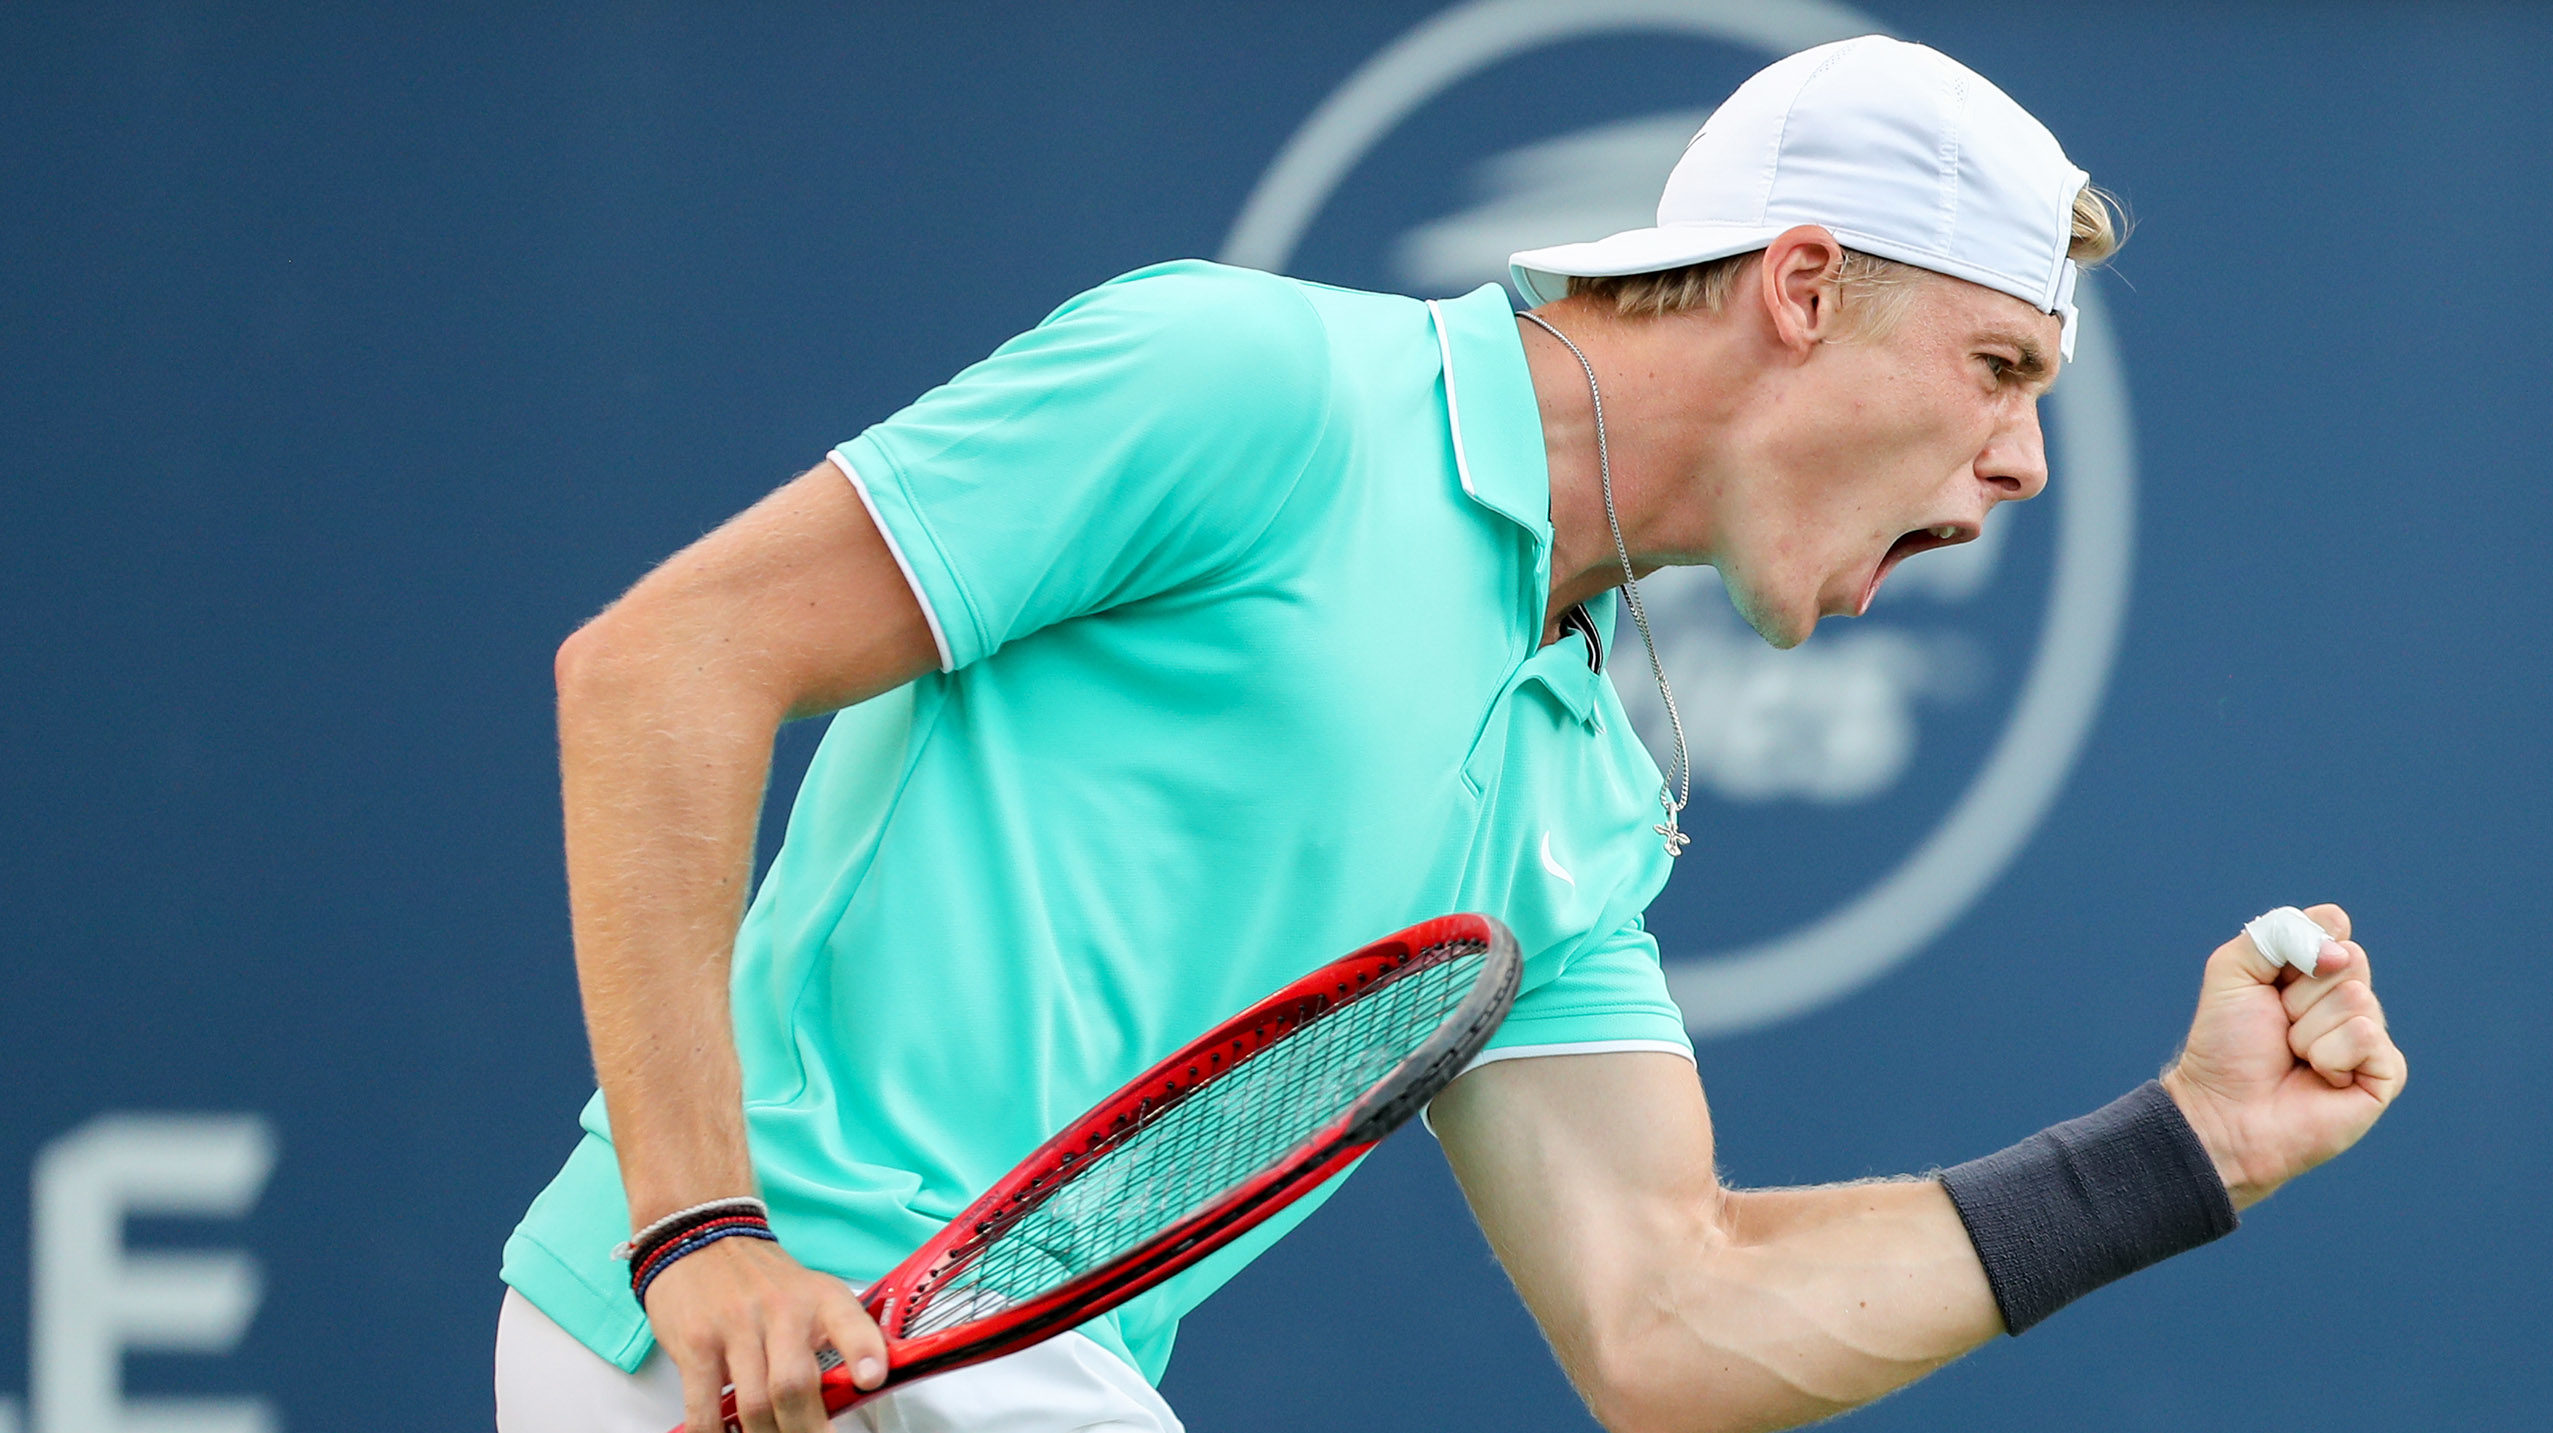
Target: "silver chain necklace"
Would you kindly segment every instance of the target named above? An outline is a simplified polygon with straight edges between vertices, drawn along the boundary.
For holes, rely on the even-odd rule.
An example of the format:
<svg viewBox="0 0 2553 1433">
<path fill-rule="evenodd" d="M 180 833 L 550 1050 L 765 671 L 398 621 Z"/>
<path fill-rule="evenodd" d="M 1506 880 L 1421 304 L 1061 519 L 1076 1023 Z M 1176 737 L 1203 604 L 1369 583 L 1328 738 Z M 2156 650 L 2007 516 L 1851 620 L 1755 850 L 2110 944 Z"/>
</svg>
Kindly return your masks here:
<svg viewBox="0 0 2553 1433">
<path fill-rule="evenodd" d="M 1543 329 L 1565 346 L 1579 362 L 1587 380 L 1592 401 L 1600 483 L 1605 512 L 1623 574 L 1622 596 L 1640 634 L 1673 732 L 1674 755 L 1658 795 L 1667 819 L 1652 829 L 1662 837 L 1669 857 L 1679 856 L 1691 838 L 1679 829 L 1679 814 L 1689 801 L 1691 768 L 1678 708 L 1660 661 L 1640 597 L 1616 509 L 1610 478 L 1609 459 L 1600 390 L 1592 363 L 1571 339 L 1538 315 L 1527 311 L 1518 315 Z"/>
</svg>

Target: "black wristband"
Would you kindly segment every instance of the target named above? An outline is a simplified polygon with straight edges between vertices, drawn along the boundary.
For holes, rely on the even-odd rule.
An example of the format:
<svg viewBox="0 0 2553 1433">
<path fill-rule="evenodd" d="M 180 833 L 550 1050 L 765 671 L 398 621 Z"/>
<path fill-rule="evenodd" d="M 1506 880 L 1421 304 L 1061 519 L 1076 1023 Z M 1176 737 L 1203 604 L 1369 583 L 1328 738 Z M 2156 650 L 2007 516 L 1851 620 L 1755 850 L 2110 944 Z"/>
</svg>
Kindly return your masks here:
<svg viewBox="0 0 2553 1433">
<path fill-rule="evenodd" d="M 1939 1172 L 1979 1255 L 2008 1332 L 2017 1335 L 2069 1302 L 2109 1282 L 2230 1232 L 2238 1221 L 2229 1195 L 2194 1130 L 2159 1083 L 2151 1081 L 2092 1114 L 2058 1124 L 2000 1152 Z"/>
</svg>

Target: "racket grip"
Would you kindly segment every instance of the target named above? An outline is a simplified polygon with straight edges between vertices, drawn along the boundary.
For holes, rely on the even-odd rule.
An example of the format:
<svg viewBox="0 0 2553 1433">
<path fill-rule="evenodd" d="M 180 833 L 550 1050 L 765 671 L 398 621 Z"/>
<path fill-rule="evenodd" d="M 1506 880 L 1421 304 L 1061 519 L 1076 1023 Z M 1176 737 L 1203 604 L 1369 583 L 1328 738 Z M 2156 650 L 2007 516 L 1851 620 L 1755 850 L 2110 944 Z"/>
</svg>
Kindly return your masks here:
<svg viewBox="0 0 2553 1433">
<path fill-rule="evenodd" d="M 884 1383 L 878 1390 L 861 1390 L 855 1384 L 850 1366 L 828 1348 L 824 1356 L 829 1360 L 822 1365 L 820 1373 L 820 1391 L 827 1418 L 833 1417 L 886 1390 Z"/>
<path fill-rule="evenodd" d="M 850 1367 L 831 1348 L 819 1352 L 819 1389 L 826 1415 L 829 1419 L 885 1391 L 885 1385 L 873 1390 L 863 1390 L 856 1387 Z M 720 1408 L 721 1426 L 725 1433 L 744 1433 L 733 1390 L 732 1385 L 722 1393 Z M 683 1425 L 678 1425 L 669 1433 L 685 1433 Z"/>
</svg>

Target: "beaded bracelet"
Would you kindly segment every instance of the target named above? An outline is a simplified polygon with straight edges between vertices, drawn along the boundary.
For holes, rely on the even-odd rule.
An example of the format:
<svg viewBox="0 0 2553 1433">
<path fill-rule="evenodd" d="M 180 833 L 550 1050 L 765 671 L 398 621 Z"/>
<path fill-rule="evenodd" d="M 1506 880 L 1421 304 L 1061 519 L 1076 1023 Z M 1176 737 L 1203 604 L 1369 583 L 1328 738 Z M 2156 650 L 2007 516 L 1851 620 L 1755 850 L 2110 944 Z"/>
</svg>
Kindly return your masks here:
<svg viewBox="0 0 2553 1433">
<path fill-rule="evenodd" d="M 776 1237 L 765 1220 L 756 1215 L 740 1214 L 711 1220 L 687 1228 L 672 1238 L 657 1245 L 633 1263 L 631 1271 L 632 1294 L 644 1311 L 647 1290 L 663 1272 L 681 1259 L 725 1238 L 744 1237 L 776 1242 Z"/>
<path fill-rule="evenodd" d="M 678 1235 L 683 1229 L 706 1219 L 741 1214 L 768 1220 L 768 1207 L 761 1199 L 750 1197 L 729 1197 L 706 1202 L 673 1212 L 651 1223 L 612 1250 L 612 1258 L 636 1263 L 653 1246 Z"/>
<path fill-rule="evenodd" d="M 629 1261 L 632 1292 L 643 1311 L 647 1289 L 672 1263 L 725 1238 L 746 1237 L 777 1242 L 768 1222 L 768 1207 L 756 1197 L 731 1197 L 692 1206 L 657 1219 L 613 1250 L 613 1257 Z"/>
</svg>

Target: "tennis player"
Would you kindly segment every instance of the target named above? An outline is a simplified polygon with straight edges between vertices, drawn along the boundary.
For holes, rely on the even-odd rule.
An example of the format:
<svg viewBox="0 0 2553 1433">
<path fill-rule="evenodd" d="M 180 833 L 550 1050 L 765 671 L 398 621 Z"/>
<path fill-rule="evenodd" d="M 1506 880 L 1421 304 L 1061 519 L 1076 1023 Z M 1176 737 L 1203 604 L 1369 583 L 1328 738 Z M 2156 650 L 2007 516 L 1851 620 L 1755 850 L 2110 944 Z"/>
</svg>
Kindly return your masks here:
<svg viewBox="0 0 2553 1433">
<path fill-rule="evenodd" d="M 1932 51 L 1875 36 L 1799 53 L 1754 76 L 1720 108 L 1667 180 L 1656 227 L 1517 256 L 1525 315 L 1497 288 L 1426 304 L 1187 261 L 1146 269 L 1090 291 L 666 563 L 564 645 L 558 663 L 568 862 L 578 965 L 601 1088 L 579 1145 L 506 1246 L 496 1381 L 504 1433 L 706 1433 L 727 1383 L 755 1433 L 819 1429 L 816 1351 L 831 1345 L 874 1385 L 882 1344 L 852 1296 L 1070 1117 L 1218 1017 L 1378 934 L 1449 909 L 1499 915 L 1528 956 L 1522 994 L 1485 1058 L 1434 1103 L 1433 1125 L 1488 1236 L 1596 1417 L 1616 1431 L 1789 1427 L 1871 1400 L 2113 1278 L 2229 1231 L 2242 1208 L 2361 1137 L 2406 1078 L 2344 913 L 2323 905 L 2303 974 L 2238 935 L 2205 961 L 2195 1021 L 2172 1068 L 2111 1106 L 1932 1177 L 1773 1192 L 1723 1188 L 1690 1046 L 1641 920 L 1681 844 L 1682 752 L 1661 777 L 1599 668 L 1640 572 L 1707 562 L 1751 625 L 1778 648 L 1864 608 L 1896 562 L 1962 540 L 2048 481 L 2036 408 L 2071 349 L 2076 272 L 2116 247 L 2112 211 L 2044 128 L 1988 82 Z M 1156 1392 L 1178 1320 L 1309 1205 L 1074 1334 L 862 1405 L 837 1426 L 905 1430 L 1176 1430 Z M 778 725 L 835 711 L 768 877 L 747 908 L 752 837 Z"/>
</svg>

